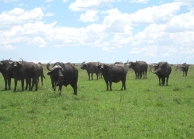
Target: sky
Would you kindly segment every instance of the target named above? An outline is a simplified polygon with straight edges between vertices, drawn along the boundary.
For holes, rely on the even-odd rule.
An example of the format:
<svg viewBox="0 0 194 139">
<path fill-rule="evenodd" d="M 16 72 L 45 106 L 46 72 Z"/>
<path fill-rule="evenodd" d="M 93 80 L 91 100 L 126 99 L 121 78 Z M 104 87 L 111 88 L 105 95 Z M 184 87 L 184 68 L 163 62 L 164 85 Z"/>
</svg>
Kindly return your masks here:
<svg viewBox="0 0 194 139">
<path fill-rule="evenodd" d="M 172 64 L 187 63 L 194 64 L 194 0 L 0 0 L 0 60 L 11 59 L 18 62 L 21 58 L 26 61 L 33 62 L 40 62 L 44 63 L 57 61 L 74 63 L 91 62 L 113 63 L 117 61 L 125 62 L 130 61 L 144 61 L 148 63 L 154 63 L 166 61 Z"/>
</svg>

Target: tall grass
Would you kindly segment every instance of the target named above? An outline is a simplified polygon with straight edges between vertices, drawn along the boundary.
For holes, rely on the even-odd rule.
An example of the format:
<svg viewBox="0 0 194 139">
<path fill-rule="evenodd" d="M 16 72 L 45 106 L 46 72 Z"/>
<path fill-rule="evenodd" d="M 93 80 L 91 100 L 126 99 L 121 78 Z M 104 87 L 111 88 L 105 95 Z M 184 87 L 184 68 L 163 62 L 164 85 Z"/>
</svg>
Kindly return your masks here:
<svg viewBox="0 0 194 139">
<path fill-rule="evenodd" d="M 126 91 L 120 91 L 121 86 L 121 82 L 117 83 L 113 83 L 112 91 L 106 91 L 106 86 L 103 79 L 96 80 L 95 75 L 93 80 L 89 81 L 85 70 L 80 70 L 78 66 L 79 71 L 78 88 L 78 96 L 74 96 L 72 86 L 63 87 L 62 94 L 61 96 L 57 91 L 53 92 L 51 88 L 50 78 L 46 74 L 46 67 L 44 72 L 46 79 L 44 82 L 44 86 L 39 85 L 39 89 L 37 92 L 33 91 L 28 91 L 20 92 L 21 88 L 20 83 L 18 85 L 18 91 L 14 92 L 12 90 L 8 91 L 3 91 L 4 85 L 3 79 L 1 75 L 0 76 L 0 138 L 73 138 L 113 138 L 117 139 L 120 138 L 124 139 L 133 138 L 194 138 L 194 71 L 190 70 L 187 77 L 182 77 L 182 73 L 171 73 L 169 81 L 169 86 L 159 86 L 157 76 L 151 73 L 148 73 L 148 79 L 135 79 L 135 75 L 131 71 L 127 73 Z M 12 89 L 14 83 L 12 79 Z"/>
</svg>

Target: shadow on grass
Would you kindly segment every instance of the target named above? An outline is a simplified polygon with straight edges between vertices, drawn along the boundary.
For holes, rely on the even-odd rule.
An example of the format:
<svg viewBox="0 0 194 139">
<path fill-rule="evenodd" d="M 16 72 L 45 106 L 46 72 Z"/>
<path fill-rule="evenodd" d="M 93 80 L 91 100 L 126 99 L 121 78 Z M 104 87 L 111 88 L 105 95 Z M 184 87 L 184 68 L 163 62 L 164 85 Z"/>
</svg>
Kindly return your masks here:
<svg viewBox="0 0 194 139">
<path fill-rule="evenodd" d="M 125 90 L 118 89 L 115 89 L 111 90 L 101 90 L 101 92 L 116 92 L 121 91 L 122 92 L 127 91 L 127 89 Z"/>
</svg>

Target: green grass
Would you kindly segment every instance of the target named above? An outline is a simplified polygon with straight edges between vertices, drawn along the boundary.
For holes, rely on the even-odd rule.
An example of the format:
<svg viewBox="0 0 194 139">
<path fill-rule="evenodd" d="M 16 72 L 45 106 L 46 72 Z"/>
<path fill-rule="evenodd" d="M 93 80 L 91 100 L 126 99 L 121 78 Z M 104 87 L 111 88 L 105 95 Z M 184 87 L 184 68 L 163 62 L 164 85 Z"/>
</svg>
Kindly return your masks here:
<svg viewBox="0 0 194 139">
<path fill-rule="evenodd" d="M 63 87 L 62 95 L 61 97 L 57 91 L 54 93 L 51 88 L 50 78 L 46 74 L 47 72 L 45 67 L 45 72 L 46 80 L 44 80 L 44 86 L 39 85 L 39 89 L 37 92 L 33 91 L 27 91 L 21 92 L 21 86 L 19 82 L 17 92 L 9 91 L 0 91 L 0 138 L 4 139 L 9 138 L 19 139 L 36 138 L 81 138 L 85 139 L 98 138 L 108 139 L 112 138 L 116 139 L 143 138 L 179 139 L 184 138 L 194 138 L 194 72 L 192 68 L 190 70 L 187 77 L 182 77 L 182 73 L 171 73 L 169 81 L 169 86 L 159 86 L 157 76 L 151 73 L 148 73 L 148 79 L 144 79 L 140 80 L 136 79 L 134 73 L 128 72 L 126 85 L 128 90 L 121 91 L 121 82 L 117 83 L 113 83 L 112 91 L 106 91 L 106 86 L 103 79 L 97 80 L 95 75 L 93 81 L 89 81 L 85 70 L 79 70 L 78 92 L 78 96 L 73 96 L 73 90 L 70 86 L 66 87 Z M 1 74 L 0 77 L 0 90 L 4 89 L 4 84 Z M 14 83 L 12 79 L 12 89 Z"/>
</svg>

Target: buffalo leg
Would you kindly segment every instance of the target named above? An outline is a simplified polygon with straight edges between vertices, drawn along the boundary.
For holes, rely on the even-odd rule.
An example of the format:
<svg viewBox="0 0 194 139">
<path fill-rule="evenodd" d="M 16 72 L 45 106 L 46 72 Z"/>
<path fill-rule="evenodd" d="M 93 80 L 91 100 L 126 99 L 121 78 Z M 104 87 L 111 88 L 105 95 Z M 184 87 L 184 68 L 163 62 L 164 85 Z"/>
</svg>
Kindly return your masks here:
<svg viewBox="0 0 194 139">
<path fill-rule="evenodd" d="M 143 74 L 141 72 L 139 75 L 140 80 L 141 79 L 143 78 Z"/>
<path fill-rule="evenodd" d="M 166 77 L 166 86 L 168 86 L 168 78 L 170 77 Z"/>
<path fill-rule="evenodd" d="M 51 80 L 52 87 L 55 92 L 56 87 L 54 82 Z"/>
<path fill-rule="evenodd" d="M 15 86 L 14 87 L 14 91 L 16 91 L 17 83 L 17 79 L 14 79 Z"/>
<path fill-rule="evenodd" d="M 7 80 L 4 76 L 5 89 L 3 90 L 7 90 Z"/>
<path fill-rule="evenodd" d="M 35 91 L 39 90 L 38 89 L 38 81 L 39 80 L 35 79 L 36 87 Z"/>
<path fill-rule="evenodd" d="M 37 91 L 37 83 L 36 78 L 33 78 L 32 82 L 32 86 L 30 90 L 32 91 L 34 86 L 35 84 L 36 86 L 35 91 Z"/>
<path fill-rule="evenodd" d="M 106 82 L 107 92 L 108 90 L 108 81 L 104 81 Z"/>
<path fill-rule="evenodd" d="M 62 87 L 62 85 L 59 85 L 59 90 L 61 93 Z"/>
<path fill-rule="evenodd" d="M 22 79 L 21 82 L 22 87 L 22 91 L 24 91 L 24 79 Z"/>
<path fill-rule="evenodd" d="M 62 85 L 59 85 L 59 94 L 62 95 Z"/>
<path fill-rule="evenodd" d="M 162 85 L 165 85 L 165 77 L 162 77 Z"/>
<path fill-rule="evenodd" d="M 72 94 L 77 95 L 77 84 L 75 83 L 76 84 L 71 84 L 72 87 L 74 91 L 74 93 Z"/>
<path fill-rule="evenodd" d="M 161 79 L 162 78 L 158 77 L 159 81 L 159 85 L 161 85 Z"/>
<path fill-rule="evenodd" d="M 110 87 L 110 91 L 112 91 L 112 81 L 109 81 Z"/>
<path fill-rule="evenodd" d="M 33 86 L 32 88 L 33 83 L 31 83 L 31 77 L 29 80 L 29 90 L 32 91 L 32 90 Z"/>
<path fill-rule="evenodd" d="M 26 79 L 26 86 L 25 90 L 27 90 L 29 85 L 29 81 L 30 80 Z"/>
<path fill-rule="evenodd" d="M 11 86 L 10 88 L 11 84 L 11 78 L 8 78 L 8 90 L 11 90 Z"/>
<path fill-rule="evenodd" d="M 123 90 L 123 87 L 125 91 L 126 89 L 126 85 L 125 80 L 122 80 L 122 86 L 121 90 Z"/>
<path fill-rule="evenodd" d="M 88 73 L 88 78 L 90 81 L 90 73 Z"/>
<path fill-rule="evenodd" d="M 135 72 L 135 76 L 136 78 L 135 79 L 139 78 L 138 77 L 138 73 Z"/>
<path fill-rule="evenodd" d="M 29 90 L 32 91 L 34 86 L 34 79 L 31 79 L 30 77 L 29 82 Z"/>
<path fill-rule="evenodd" d="M 33 90 L 33 87 L 34 87 L 34 81 L 32 81 L 32 85 L 29 86 L 30 89 L 29 89 L 31 91 Z M 31 79 L 30 79 L 30 82 L 31 82 Z M 30 84 L 31 84 L 31 83 Z"/>
<path fill-rule="evenodd" d="M 100 74 L 96 73 L 97 79 L 98 81 L 98 75 Z"/>
</svg>

